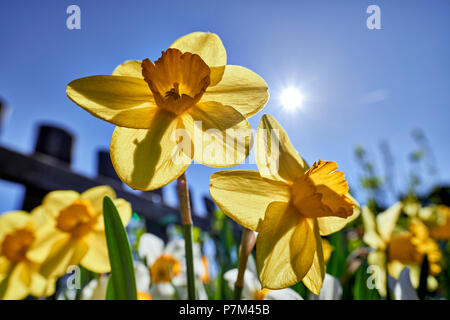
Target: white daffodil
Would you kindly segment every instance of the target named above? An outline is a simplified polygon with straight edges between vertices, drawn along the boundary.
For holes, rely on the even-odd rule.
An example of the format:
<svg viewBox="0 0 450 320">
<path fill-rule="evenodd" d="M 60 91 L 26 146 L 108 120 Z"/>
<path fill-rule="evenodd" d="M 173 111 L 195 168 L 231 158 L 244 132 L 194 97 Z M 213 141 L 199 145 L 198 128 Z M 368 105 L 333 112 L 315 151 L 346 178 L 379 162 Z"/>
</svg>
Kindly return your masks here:
<svg viewBox="0 0 450 320">
<path fill-rule="evenodd" d="M 166 246 L 163 240 L 153 234 L 145 233 L 140 238 L 138 252 L 141 257 L 146 260 L 151 281 L 150 293 L 154 299 L 173 299 L 178 294 L 182 300 L 186 291 L 187 283 L 185 256 L 185 245 L 183 239 L 178 239 L 168 242 Z M 193 247 L 194 257 L 194 269 L 198 280 L 202 277 L 204 268 L 202 263 L 200 246 L 195 243 Z M 203 289 L 200 281 L 198 281 L 198 289 L 199 298 L 204 298 L 203 293 Z"/>
<path fill-rule="evenodd" d="M 329 274 L 325 274 L 323 285 L 319 296 L 311 293 L 310 298 L 310 300 L 340 300 L 342 297 L 343 290 L 341 285 L 338 279 L 334 277 Z"/>
<path fill-rule="evenodd" d="M 256 275 L 251 271 L 247 269 L 244 275 L 244 284 L 242 292 L 242 299 L 247 300 L 304 300 L 298 293 L 293 290 L 289 288 L 282 289 L 278 290 L 270 290 L 262 287 Z M 238 269 L 231 269 L 224 274 L 224 277 L 228 284 L 231 290 L 234 290 L 234 284 L 236 280 L 238 272 Z"/>
<path fill-rule="evenodd" d="M 410 268 L 406 266 L 401 272 L 398 279 L 396 279 L 390 276 L 388 278 L 388 284 L 390 289 L 393 293 L 396 300 L 419 300 L 418 296 L 411 282 L 410 277 Z"/>
</svg>

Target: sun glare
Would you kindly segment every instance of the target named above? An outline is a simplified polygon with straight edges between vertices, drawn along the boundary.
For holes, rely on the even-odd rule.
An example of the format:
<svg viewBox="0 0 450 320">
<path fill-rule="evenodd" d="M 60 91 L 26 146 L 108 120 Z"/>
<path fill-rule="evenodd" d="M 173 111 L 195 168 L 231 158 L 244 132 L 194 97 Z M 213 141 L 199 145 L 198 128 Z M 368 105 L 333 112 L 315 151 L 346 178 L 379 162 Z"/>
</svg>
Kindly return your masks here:
<svg viewBox="0 0 450 320">
<path fill-rule="evenodd" d="M 291 87 L 283 90 L 280 97 L 281 103 L 287 110 L 293 110 L 297 109 L 301 106 L 304 99 L 304 96 L 297 88 Z"/>
</svg>

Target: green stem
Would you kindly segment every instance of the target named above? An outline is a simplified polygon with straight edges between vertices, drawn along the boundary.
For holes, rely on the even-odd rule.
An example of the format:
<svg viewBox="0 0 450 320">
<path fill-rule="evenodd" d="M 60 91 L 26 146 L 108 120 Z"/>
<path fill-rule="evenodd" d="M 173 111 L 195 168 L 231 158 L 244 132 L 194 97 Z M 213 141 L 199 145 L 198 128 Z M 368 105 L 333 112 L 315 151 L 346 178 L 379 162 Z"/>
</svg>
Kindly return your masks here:
<svg viewBox="0 0 450 320">
<path fill-rule="evenodd" d="M 234 300 L 241 300 L 243 288 L 242 286 L 239 286 L 235 284 L 234 291 Z"/>
<path fill-rule="evenodd" d="M 188 292 L 188 300 L 196 300 L 195 280 L 193 252 L 193 227 L 190 204 L 189 198 L 189 194 L 185 172 L 177 180 L 177 186 L 179 201 L 180 210 L 183 227 L 185 243 L 185 251 L 187 272 Z"/>
</svg>

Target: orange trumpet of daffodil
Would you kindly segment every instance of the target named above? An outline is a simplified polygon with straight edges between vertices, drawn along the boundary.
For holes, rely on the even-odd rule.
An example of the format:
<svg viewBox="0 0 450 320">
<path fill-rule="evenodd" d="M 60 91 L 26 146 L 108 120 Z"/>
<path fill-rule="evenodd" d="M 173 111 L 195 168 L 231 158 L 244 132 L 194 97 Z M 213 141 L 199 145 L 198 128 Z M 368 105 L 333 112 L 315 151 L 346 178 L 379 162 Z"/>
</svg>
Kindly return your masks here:
<svg viewBox="0 0 450 320">
<path fill-rule="evenodd" d="M 315 294 L 319 294 L 325 274 L 324 252 L 321 237 L 342 229 L 348 222 L 357 217 L 359 211 L 355 202 L 348 194 L 348 186 L 343 173 L 336 170 L 336 162 L 320 160 L 309 168 L 293 147 L 282 127 L 270 115 L 264 115 L 257 130 L 256 139 L 256 160 L 259 171 L 245 171 L 241 170 L 217 172 L 211 176 L 210 193 L 212 197 L 225 214 L 248 229 L 259 232 L 256 243 L 256 255 L 258 275 L 263 288 L 274 289 L 286 288 L 301 281 Z"/>
<path fill-rule="evenodd" d="M 50 218 L 52 223 L 46 226 L 47 230 L 47 241 L 50 245 L 48 252 L 48 256 L 42 265 L 40 271 L 45 277 L 58 277 L 66 273 L 68 266 L 80 264 L 87 269 L 97 273 L 106 273 L 110 271 L 110 267 L 108 251 L 106 240 L 103 213 L 103 199 L 106 195 L 113 200 L 125 227 L 128 223 L 132 213 L 131 205 L 123 199 L 116 199 L 116 195 L 113 189 L 107 186 L 99 186 L 90 189 L 80 194 L 74 191 L 67 190 L 53 191 L 45 196 L 41 205 L 33 210 L 33 214 L 45 214 Z"/>
<path fill-rule="evenodd" d="M 182 37 L 174 42 L 155 63 L 147 59 L 140 61 L 128 61 L 116 68 L 112 75 L 102 75 L 83 78 L 72 81 L 67 88 L 67 94 L 69 98 L 92 114 L 117 126 L 112 137 L 110 147 L 112 163 L 120 179 L 134 189 L 149 190 L 161 187 L 181 176 L 193 160 L 208 166 L 223 167 L 235 165 L 243 162 L 248 155 L 251 143 L 251 127 L 246 119 L 260 110 L 266 103 L 268 99 L 267 85 L 262 78 L 250 70 L 240 66 L 226 65 L 226 51 L 219 37 L 212 33 L 195 32 Z"/>
<path fill-rule="evenodd" d="M 47 226 L 51 221 L 46 216 L 38 213 L 29 214 L 22 211 L 16 211 L 3 214 L 0 218 L 0 300 L 16 300 L 23 299 L 30 295 L 37 297 L 49 296 L 54 293 L 55 285 L 55 279 L 46 279 L 39 272 L 40 267 L 47 257 L 51 244 L 48 239 L 51 235 Z"/>
</svg>

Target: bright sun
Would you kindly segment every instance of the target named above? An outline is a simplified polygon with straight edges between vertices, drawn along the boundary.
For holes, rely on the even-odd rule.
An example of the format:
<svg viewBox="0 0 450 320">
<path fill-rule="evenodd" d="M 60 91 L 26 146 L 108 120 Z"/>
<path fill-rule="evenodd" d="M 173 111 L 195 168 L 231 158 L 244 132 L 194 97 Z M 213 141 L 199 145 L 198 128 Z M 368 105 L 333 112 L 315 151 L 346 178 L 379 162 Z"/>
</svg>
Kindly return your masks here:
<svg viewBox="0 0 450 320">
<path fill-rule="evenodd" d="M 283 90 L 280 97 L 281 103 L 286 109 L 290 110 L 294 110 L 300 107 L 304 99 L 304 96 L 297 88 L 291 87 Z"/>
</svg>

